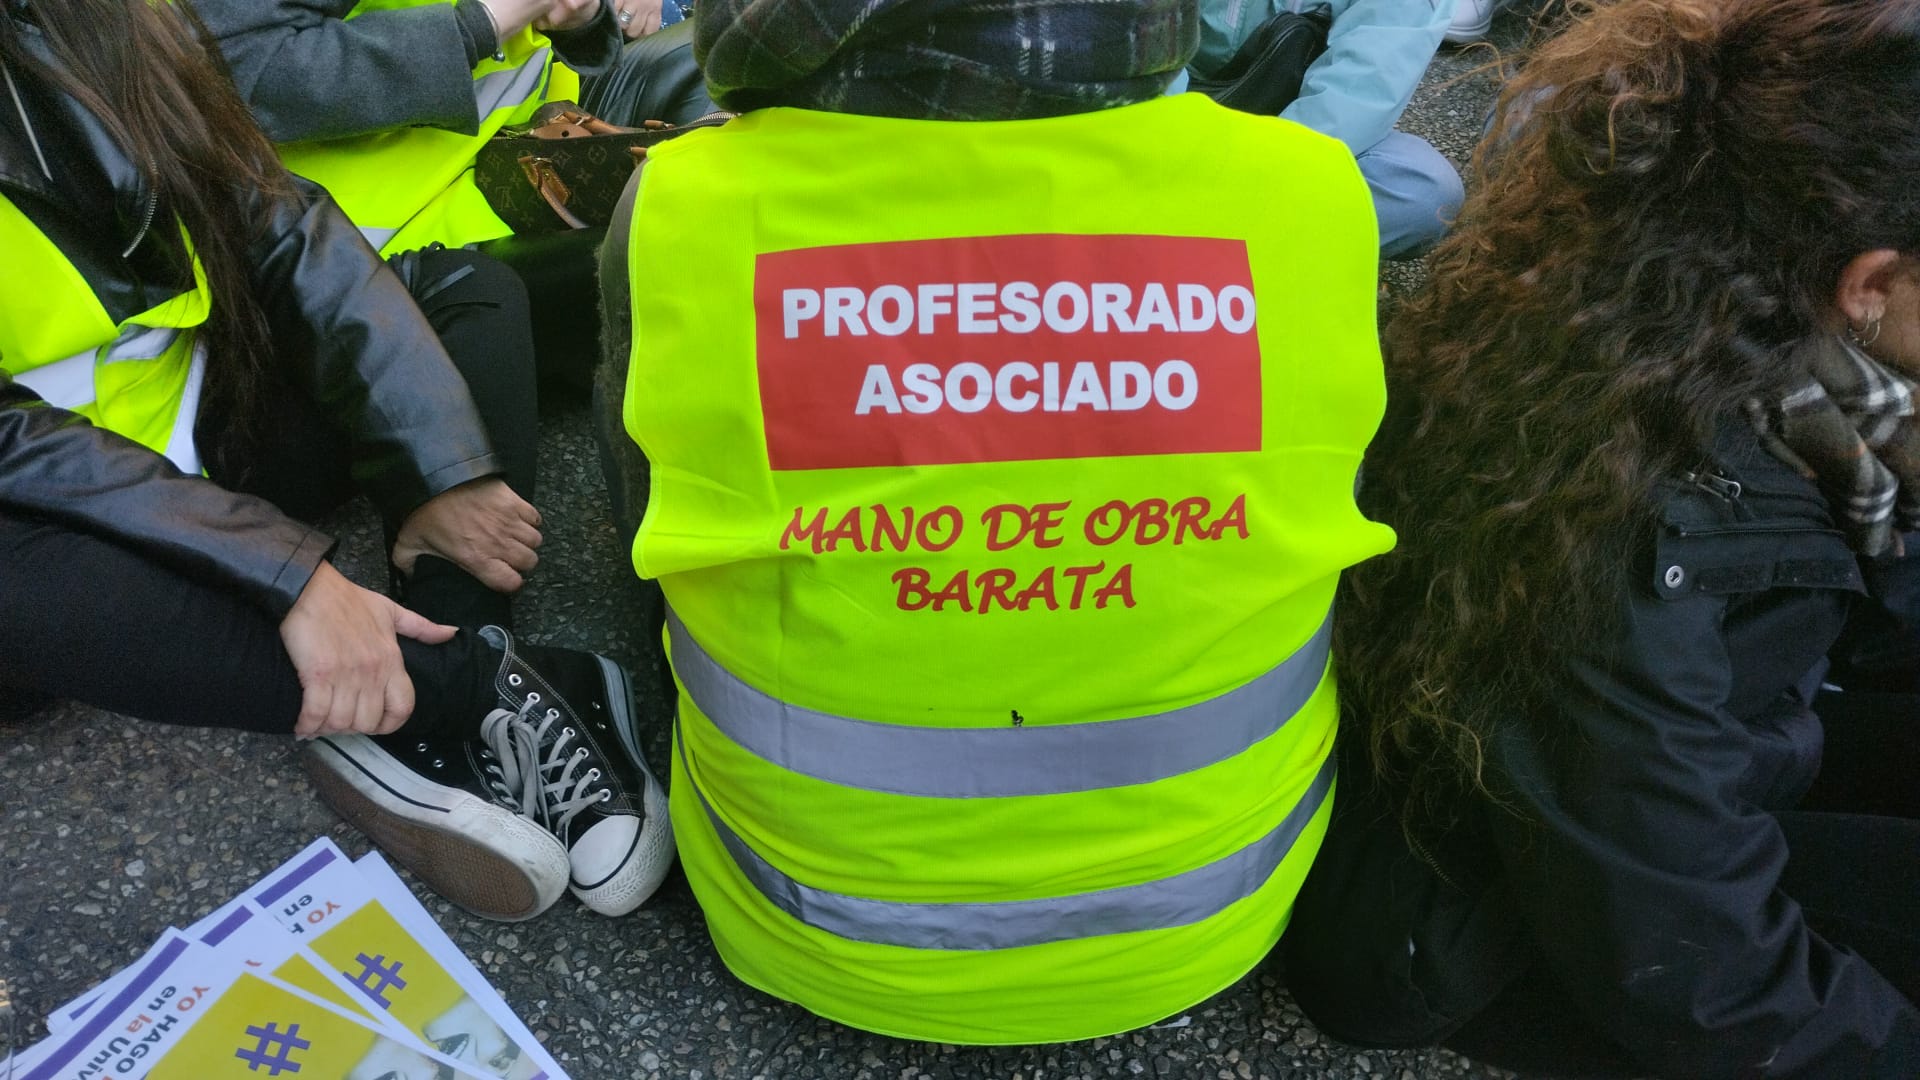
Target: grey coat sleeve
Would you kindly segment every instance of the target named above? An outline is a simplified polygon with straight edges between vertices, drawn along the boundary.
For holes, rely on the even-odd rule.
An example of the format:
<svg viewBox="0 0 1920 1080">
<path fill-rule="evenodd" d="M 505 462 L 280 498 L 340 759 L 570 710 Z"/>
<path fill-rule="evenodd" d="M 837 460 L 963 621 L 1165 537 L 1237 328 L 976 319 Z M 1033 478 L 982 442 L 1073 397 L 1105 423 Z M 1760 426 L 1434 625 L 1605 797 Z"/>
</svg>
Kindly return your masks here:
<svg viewBox="0 0 1920 1080">
<path fill-rule="evenodd" d="M 371 11 L 347 21 L 356 0 L 193 0 L 195 8 L 218 45 L 240 93 L 271 140 L 282 142 L 348 136 L 406 126 L 432 126 L 469 134 L 479 130 L 471 72 L 453 4 L 430 4 L 404 9 Z"/>
</svg>

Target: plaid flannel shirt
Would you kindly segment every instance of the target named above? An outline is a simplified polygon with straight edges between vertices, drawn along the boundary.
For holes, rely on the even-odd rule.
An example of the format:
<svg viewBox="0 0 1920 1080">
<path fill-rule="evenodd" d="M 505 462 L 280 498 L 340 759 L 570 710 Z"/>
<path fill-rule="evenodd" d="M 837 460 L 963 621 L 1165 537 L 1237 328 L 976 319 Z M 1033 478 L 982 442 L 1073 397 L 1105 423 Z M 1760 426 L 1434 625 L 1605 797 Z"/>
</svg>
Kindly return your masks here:
<svg viewBox="0 0 1920 1080">
<path fill-rule="evenodd" d="M 1199 44 L 1198 0 L 701 0 L 694 19 L 694 49 L 716 103 L 737 111 L 780 105 L 874 116 L 947 120 L 1025 119 L 1085 112 L 1152 99 L 1182 69 Z"/>
</svg>

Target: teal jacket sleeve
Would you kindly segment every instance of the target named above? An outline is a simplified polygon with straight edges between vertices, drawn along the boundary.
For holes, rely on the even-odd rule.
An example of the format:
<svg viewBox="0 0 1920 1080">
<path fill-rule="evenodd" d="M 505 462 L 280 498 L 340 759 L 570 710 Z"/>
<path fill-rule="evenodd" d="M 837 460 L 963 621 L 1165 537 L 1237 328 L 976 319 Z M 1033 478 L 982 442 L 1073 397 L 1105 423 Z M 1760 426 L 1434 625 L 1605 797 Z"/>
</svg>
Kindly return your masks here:
<svg viewBox="0 0 1920 1080">
<path fill-rule="evenodd" d="M 1390 132 L 1410 101 L 1451 20 L 1457 0 L 1354 0 L 1335 4 L 1327 51 L 1308 68 L 1300 96 L 1280 115 L 1343 141 L 1356 154 L 1369 150 Z M 1300 0 L 1289 0 L 1292 7 L 1312 6 Z"/>
</svg>

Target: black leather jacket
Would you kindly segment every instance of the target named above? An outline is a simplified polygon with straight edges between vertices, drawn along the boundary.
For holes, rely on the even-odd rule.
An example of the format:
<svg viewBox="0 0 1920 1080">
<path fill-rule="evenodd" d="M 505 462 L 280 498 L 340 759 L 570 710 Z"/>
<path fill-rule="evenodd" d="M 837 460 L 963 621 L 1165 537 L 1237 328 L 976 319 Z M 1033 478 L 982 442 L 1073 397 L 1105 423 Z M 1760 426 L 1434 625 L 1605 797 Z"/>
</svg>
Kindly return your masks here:
<svg viewBox="0 0 1920 1080">
<path fill-rule="evenodd" d="M 292 382 L 334 414 L 351 439 L 354 475 L 393 520 L 445 489 L 501 471 L 464 383 L 409 293 L 320 189 L 302 182 L 290 200 L 259 199 L 255 210 L 267 223 L 252 251 L 251 276 L 280 349 L 274 358 Z M 184 475 L 155 453 L 44 402 L 8 377 L 0 355 L 0 514 L 47 519 L 139 549 L 197 576 L 227 583 L 278 618 L 292 606 L 333 541 L 263 500 L 230 492 L 201 477 Z M 143 177 L 89 111 L 22 70 L 9 71 L 21 103 L 0 83 L 0 191 L 60 246 L 116 321 L 139 312 L 181 287 L 155 278 L 157 258 L 120 254 L 155 215 L 154 197 Z M 28 48 L 49 65 L 54 63 L 37 29 L 15 14 Z"/>
<path fill-rule="evenodd" d="M 1391 811 L 1392 795 L 1370 787 L 1365 765 L 1348 754 L 1335 821 L 1302 893 L 1285 947 L 1288 981 L 1307 1014 L 1337 1037 L 1374 1045 L 1432 1045 L 1473 1017 L 1517 974 L 1532 966 L 1565 992 L 1563 1006 L 1658 1076 L 1896 1078 L 1920 1077 L 1920 1011 L 1866 962 L 1816 936 L 1778 885 L 1789 851 L 1775 812 L 1794 807 L 1821 764 L 1822 728 L 1810 705 L 1862 577 L 1816 486 L 1766 452 L 1745 424 L 1728 424 L 1708 466 L 1665 485 L 1657 534 L 1636 553 L 1616 632 L 1569 662 L 1549 718 L 1515 725 L 1489 743 L 1486 781 L 1512 803 L 1512 814 L 1481 806 L 1447 836 L 1409 845 Z"/>
</svg>

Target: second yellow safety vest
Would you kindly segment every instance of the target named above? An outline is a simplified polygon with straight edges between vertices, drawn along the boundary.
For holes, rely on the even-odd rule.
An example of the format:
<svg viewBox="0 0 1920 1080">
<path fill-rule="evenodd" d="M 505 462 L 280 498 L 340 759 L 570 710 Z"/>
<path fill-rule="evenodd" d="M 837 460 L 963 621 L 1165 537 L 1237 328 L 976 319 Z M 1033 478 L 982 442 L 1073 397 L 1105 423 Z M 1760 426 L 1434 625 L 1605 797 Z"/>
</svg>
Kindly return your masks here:
<svg viewBox="0 0 1920 1080">
<path fill-rule="evenodd" d="M 651 501 L 634 547 L 635 567 L 666 590 L 671 660 L 680 687 L 671 799 L 681 857 L 723 960 L 746 982 L 845 1023 L 903 1037 L 966 1043 L 1026 1043 L 1102 1036 L 1174 1015 L 1242 977 L 1280 936 L 1330 812 L 1335 706 L 1328 652 L 1330 606 L 1339 571 L 1391 546 L 1391 532 L 1356 511 L 1354 477 L 1385 400 L 1375 329 L 1376 219 L 1352 157 L 1333 139 L 1186 95 L 1101 112 L 1022 122 L 940 123 L 768 108 L 657 148 L 643 171 L 632 241 L 633 274 L 670 262 L 699 289 L 636 289 L 626 423 L 651 463 Z"/>
<path fill-rule="evenodd" d="M 281 156 L 291 171 L 322 185 L 383 256 L 440 242 L 452 248 L 505 236 L 512 232 L 490 207 L 471 177 L 479 149 L 503 127 L 527 123 L 546 101 L 578 97 L 578 77 L 555 61 L 546 38 L 529 29 L 515 34 L 475 68 L 473 83 L 478 129 L 473 135 L 432 127 L 406 127 L 380 133 L 280 144 Z M 348 20 L 371 10 L 416 7 L 448 0 L 361 0 L 347 16 Z M 380 87 L 349 87 L 343 93 L 378 94 Z"/>
<path fill-rule="evenodd" d="M 193 260 L 193 287 L 125 320 L 113 321 L 73 262 L 8 199 L 0 198 L 0 312 L 0 369 L 52 405 L 78 413 L 94 423 L 165 455 L 183 472 L 198 473 L 203 466 L 193 437 L 205 367 L 204 347 L 196 333 L 210 313 L 211 297 L 204 271 L 196 255 Z"/>
</svg>

